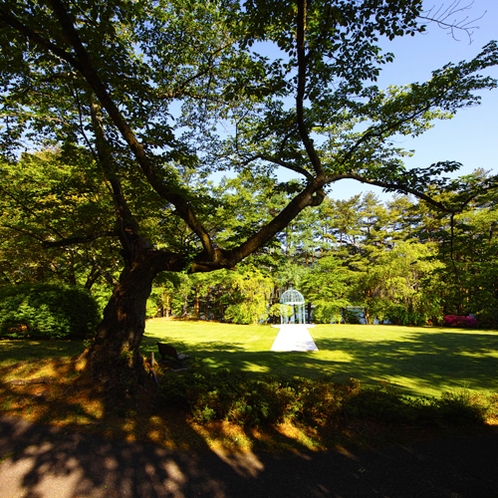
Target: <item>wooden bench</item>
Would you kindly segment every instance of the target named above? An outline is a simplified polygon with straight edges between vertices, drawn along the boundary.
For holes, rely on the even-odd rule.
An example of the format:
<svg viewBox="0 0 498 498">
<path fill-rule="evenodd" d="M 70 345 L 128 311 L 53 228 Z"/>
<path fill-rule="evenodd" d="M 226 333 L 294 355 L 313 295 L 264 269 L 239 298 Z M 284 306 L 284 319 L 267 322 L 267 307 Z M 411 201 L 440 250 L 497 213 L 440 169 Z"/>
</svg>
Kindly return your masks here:
<svg viewBox="0 0 498 498">
<path fill-rule="evenodd" d="M 175 347 L 169 344 L 157 342 L 158 350 L 161 356 L 160 363 L 168 364 L 174 368 L 185 368 L 184 364 L 184 360 L 188 359 L 190 355 L 183 353 L 178 353 Z"/>
</svg>

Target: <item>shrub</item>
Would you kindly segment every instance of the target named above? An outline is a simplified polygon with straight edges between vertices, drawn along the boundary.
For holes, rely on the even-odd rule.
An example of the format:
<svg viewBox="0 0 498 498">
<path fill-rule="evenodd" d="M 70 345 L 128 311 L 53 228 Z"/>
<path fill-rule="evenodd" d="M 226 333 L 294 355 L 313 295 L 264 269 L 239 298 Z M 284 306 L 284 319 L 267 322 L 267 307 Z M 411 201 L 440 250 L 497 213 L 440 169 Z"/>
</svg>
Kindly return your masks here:
<svg viewBox="0 0 498 498">
<path fill-rule="evenodd" d="M 282 316 L 283 317 L 288 318 L 292 316 L 293 312 L 292 306 L 285 304 L 275 303 L 269 308 L 268 312 L 268 316 L 271 318 L 272 322 L 276 323 L 280 322 Z"/>
<path fill-rule="evenodd" d="M 85 290 L 77 288 L 52 284 L 21 284 L 23 285 L 0 287 L 0 336 L 11 338 L 51 339 L 84 339 L 93 334 L 99 319 L 98 307 L 95 301 Z"/>
<path fill-rule="evenodd" d="M 249 301 L 240 303 L 228 305 L 224 314 L 224 318 L 227 322 L 231 323 L 248 325 L 251 324 L 256 324 L 260 322 L 265 321 L 268 317 L 266 309 L 266 303 L 262 301 Z"/>
<path fill-rule="evenodd" d="M 485 423 L 490 406 L 482 400 L 467 391 L 461 391 L 456 393 L 446 392 L 438 399 L 432 401 L 435 409 L 436 417 L 442 421 L 460 423 L 476 423 L 478 424 Z"/>
<path fill-rule="evenodd" d="M 342 319 L 344 323 L 351 324 L 360 324 L 365 323 L 361 320 L 363 319 L 363 314 L 360 310 L 360 308 L 356 308 L 350 309 L 345 307 L 342 311 Z"/>
<path fill-rule="evenodd" d="M 404 305 L 397 304 L 393 304 L 387 308 L 386 314 L 390 323 L 397 325 L 405 325 L 420 326 L 425 325 L 431 320 L 431 316 L 427 313 L 423 311 L 408 311 Z"/>
<path fill-rule="evenodd" d="M 224 370 L 215 372 L 200 368 L 165 378 L 159 391 L 163 405 L 175 405 L 185 409 L 197 423 L 206 423 L 215 420 L 225 420 L 234 422 L 244 426 L 258 426 L 277 423 L 287 420 L 297 420 L 314 425 L 324 425 L 332 418 L 336 418 L 342 412 L 345 401 L 355 393 L 356 384 L 338 385 L 327 379 L 320 380 L 294 379 L 290 381 L 272 377 L 261 379 L 254 378 L 244 372 Z"/>
<path fill-rule="evenodd" d="M 443 322 L 445 326 L 454 327 L 470 328 L 477 327 L 477 322 L 475 318 L 470 316 L 447 315 L 443 317 Z"/>
<path fill-rule="evenodd" d="M 410 398 L 404 397 L 395 391 L 383 388 L 378 388 L 374 389 L 363 389 L 358 392 L 356 396 L 352 397 L 346 407 L 346 412 L 349 417 L 360 418 L 365 418 L 392 423 L 401 423 L 412 422 L 416 417 L 413 408 L 413 404 Z"/>
<path fill-rule="evenodd" d="M 315 309 L 313 314 L 313 318 L 316 323 L 340 323 L 342 318 L 341 315 L 341 310 L 342 302 L 328 302 L 323 300 L 319 300 L 315 302 Z"/>
<path fill-rule="evenodd" d="M 347 413 L 349 417 L 365 418 L 392 423 L 403 424 L 434 425 L 438 426 L 442 424 L 484 424 L 493 407 L 493 403 L 483 399 L 466 391 L 456 393 L 446 392 L 439 398 L 413 398 L 403 395 L 392 389 L 379 388 L 375 389 L 361 390 L 357 396 L 351 398 L 347 406 Z"/>
<path fill-rule="evenodd" d="M 243 372 L 226 370 L 216 371 L 200 368 L 196 368 L 176 375 L 165 377 L 159 387 L 160 402 L 164 405 L 174 405 L 186 410 L 198 424 L 224 420 L 251 427 L 269 425 L 289 420 L 315 427 L 324 427 L 331 423 L 338 423 L 342 418 L 353 419 L 368 419 L 385 423 L 431 425 L 471 423 L 481 424 L 498 404 L 496 400 L 486 402 L 465 392 L 455 394 L 446 392 L 441 398 L 413 398 L 400 394 L 397 390 L 387 387 L 363 389 L 355 378 L 346 384 L 337 384 L 327 378 L 313 380 L 300 378 L 291 380 L 285 380 L 273 377 L 258 380 Z"/>
<path fill-rule="evenodd" d="M 268 379 L 264 381 L 250 378 L 242 372 L 232 372 L 228 370 L 223 370 L 216 372 L 201 369 L 194 371 L 188 371 L 182 374 L 167 378 L 167 382 L 160 386 L 160 396 L 164 404 L 176 404 L 187 410 L 197 422 L 202 423 L 218 420 L 226 420 L 238 423 L 245 426 L 253 426 L 265 423 L 272 423 L 277 422 L 285 416 L 289 403 L 294 397 L 292 389 L 274 379 Z"/>
</svg>

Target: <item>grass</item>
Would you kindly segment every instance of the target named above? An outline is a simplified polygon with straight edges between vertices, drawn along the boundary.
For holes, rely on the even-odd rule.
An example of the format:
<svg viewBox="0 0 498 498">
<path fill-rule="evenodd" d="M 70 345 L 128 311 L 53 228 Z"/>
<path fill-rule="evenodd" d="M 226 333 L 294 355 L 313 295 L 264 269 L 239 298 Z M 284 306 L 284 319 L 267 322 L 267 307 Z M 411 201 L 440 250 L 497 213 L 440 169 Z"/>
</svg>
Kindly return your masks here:
<svg viewBox="0 0 498 498">
<path fill-rule="evenodd" d="M 496 392 L 498 388 L 496 373 L 498 369 L 498 332 L 490 331 L 420 327 L 405 327 L 374 325 L 319 325 L 309 330 L 319 350 L 314 352 L 270 352 L 271 346 L 278 332 L 277 328 L 266 326 L 245 326 L 205 322 L 187 322 L 162 319 L 156 319 L 148 322 L 142 350 L 147 354 L 156 351 L 156 341 L 172 342 L 180 350 L 187 351 L 205 365 L 214 368 L 228 368 L 257 373 L 273 374 L 288 378 L 293 377 L 319 378 L 327 373 L 340 382 L 354 377 L 366 385 L 390 384 L 408 395 L 421 396 L 437 396 L 442 392 L 463 389 L 482 392 Z"/>
<path fill-rule="evenodd" d="M 42 341 L 28 340 L 0 340 L 0 367 L 6 367 L 24 361 L 36 362 L 38 360 L 49 358 L 58 358 L 79 355 L 83 350 L 83 344 L 77 341 L 68 341 L 46 340 Z"/>
<path fill-rule="evenodd" d="M 188 351 L 193 358 L 190 371 L 198 367 L 215 371 L 240 370 L 259 380 L 271 375 L 289 379 L 299 377 L 318 379 L 326 373 L 340 383 L 354 377 L 363 385 L 394 389 L 411 396 L 440 396 L 443 392 L 472 393 L 478 397 L 497 396 L 498 382 L 495 377 L 498 365 L 498 333 L 491 331 L 383 326 L 321 325 L 309 329 L 320 351 L 312 352 L 270 352 L 271 346 L 279 330 L 268 326 L 243 326 L 215 323 L 156 319 L 148 322 L 142 348 L 144 356 L 157 352 L 156 341 L 172 342 L 180 351 Z M 0 345 L 0 412 L 21 417 L 34 422 L 47 423 L 123 439 L 149 440 L 174 448 L 214 448 L 237 449 L 260 448 L 270 449 L 295 448 L 321 449 L 339 445 L 373 446 L 433 435 L 449 428 L 393 427 L 387 424 L 365 420 L 358 422 L 351 420 L 343 426 L 328 427 L 326 431 L 287 422 L 264 428 L 249 428 L 225 421 L 200 424 L 172 406 L 158 406 L 153 384 L 120 406 L 101 396 L 96 386 L 85 383 L 80 375 L 83 365 L 76 357 L 84 349 L 81 343 L 66 341 L 2 341 Z M 46 378 L 48 383 L 20 384 L 12 381 Z M 164 371 L 161 383 L 167 382 L 167 375 L 177 375 Z"/>
</svg>

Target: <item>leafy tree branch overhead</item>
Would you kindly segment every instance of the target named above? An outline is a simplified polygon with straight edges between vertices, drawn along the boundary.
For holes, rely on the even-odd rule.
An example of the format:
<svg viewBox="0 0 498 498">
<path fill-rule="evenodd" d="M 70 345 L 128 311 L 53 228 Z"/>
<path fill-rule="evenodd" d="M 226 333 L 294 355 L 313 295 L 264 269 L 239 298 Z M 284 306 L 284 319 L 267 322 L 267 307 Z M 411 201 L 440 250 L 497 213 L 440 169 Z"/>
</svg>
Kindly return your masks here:
<svg viewBox="0 0 498 498">
<path fill-rule="evenodd" d="M 381 50 L 382 40 L 421 33 L 429 21 L 447 28 L 447 14 L 424 12 L 421 1 L 391 2 L 376 0 L 252 1 L 219 0 L 215 2 L 92 0 L 86 2 L 59 0 L 17 2 L 0 0 L 0 109 L 2 153 L 8 161 L 16 161 L 22 150 L 52 146 L 66 153 L 77 150 L 97 167 L 94 174 L 105 184 L 113 209 L 114 222 L 88 229 L 87 238 L 115 233 L 123 256 L 122 272 L 88 355 L 90 368 L 105 373 L 104 365 L 123 366 L 138 373 L 142 362 L 138 350 L 144 329 L 145 303 L 157 274 L 162 271 L 200 272 L 233 267 L 277 235 L 307 207 L 321 204 L 328 185 L 347 178 L 393 190 L 412 193 L 446 210 L 455 211 L 459 206 L 447 205 L 429 196 L 428 185 L 449 186 L 439 177 L 459 166 L 452 161 L 408 172 L 403 165 L 404 151 L 395 145 L 396 136 L 422 134 L 433 122 L 479 101 L 478 91 L 495 88 L 497 82 L 481 73 L 498 62 L 497 42 L 489 42 L 474 60 L 437 69 L 429 81 L 398 88 L 381 89 L 375 84 L 381 70 L 394 56 Z M 274 208 L 271 217 L 244 224 L 244 211 L 232 215 L 241 219 L 230 244 L 224 244 L 216 212 L 224 201 L 208 182 L 210 174 L 227 171 L 252 174 L 269 182 L 263 189 L 268 198 L 285 191 L 287 200 Z M 177 238 L 171 230 L 151 240 L 139 209 L 140 204 L 156 215 L 158 228 L 166 217 L 190 236 Z M 82 243 L 86 235 L 66 228 L 49 244 Z M 294 178 L 280 186 L 277 173 L 286 169 Z M 458 21 L 449 27 L 469 31 L 469 25 Z"/>
</svg>

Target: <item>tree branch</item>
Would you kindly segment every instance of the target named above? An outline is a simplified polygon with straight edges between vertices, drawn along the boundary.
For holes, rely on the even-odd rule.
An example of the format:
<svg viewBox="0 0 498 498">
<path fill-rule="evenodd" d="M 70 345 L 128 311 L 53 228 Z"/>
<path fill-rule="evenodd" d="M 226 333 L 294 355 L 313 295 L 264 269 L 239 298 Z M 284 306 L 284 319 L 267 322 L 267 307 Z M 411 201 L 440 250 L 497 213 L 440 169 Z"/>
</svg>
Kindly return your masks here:
<svg viewBox="0 0 498 498">
<path fill-rule="evenodd" d="M 444 212 L 449 213 L 454 213 L 459 212 L 462 208 L 452 208 L 441 202 L 437 201 L 428 195 L 415 188 L 409 186 L 401 182 L 375 180 L 369 179 L 358 174 L 350 173 L 342 175 L 335 175 L 340 177 L 340 179 L 353 179 L 366 184 L 378 186 L 386 189 L 399 191 L 416 196 L 418 198 L 423 200 Z M 331 181 L 327 181 L 327 183 L 331 183 Z M 336 179 L 332 181 L 338 181 Z"/>
<path fill-rule="evenodd" d="M 123 138 L 128 144 L 148 181 L 157 193 L 166 200 L 174 205 L 177 213 L 187 224 L 199 238 L 204 249 L 207 254 L 214 256 L 214 248 L 208 233 L 196 217 L 191 207 L 184 197 L 177 192 L 172 186 L 167 185 L 158 178 L 153 165 L 145 150 L 144 146 L 140 143 L 129 124 L 119 110 L 96 71 L 73 23 L 63 4 L 60 0 L 49 0 L 54 12 L 77 56 L 78 64 L 75 68 L 79 70 L 93 90 Z"/>
<path fill-rule="evenodd" d="M 138 231 L 138 224 L 131 212 L 123 192 L 121 183 L 115 172 L 113 159 L 109 144 L 106 139 L 103 126 L 100 106 L 93 101 L 90 106 L 92 122 L 95 135 L 95 140 L 99 162 L 105 176 L 111 187 L 112 195 L 119 229 L 118 230 L 120 241 L 124 250 L 123 256 L 128 263 L 138 259 L 141 255 L 137 253 L 137 249 L 150 248 L 149 244 L 140 237 Z M 136 243 L 140 240 L 139 244 Z"/>
<path fill-rule="evenodd" d="M 306 86 L 307 64 L 305 35 L 306 29 L 306 21 L 307 15 L 306 10 L 307 0 L 298 0 L 298 7 L 297 30 L 297 46 L 298 68 L 298 82 L 296 100 L 296 104 L 297 120 L 299 132 L 309 158 L 317 176 L 323 175 L 323 168 L 319 156 L 314 147 L 313 141 L 309 135 L 304 116 L 304 103 Z"/>
<path fill-rule="evenodd" d="M 276 157 L 272 156 L 263 153 L 259 153 L 246 158 L 242 163 L 245 166 L 258 159 L 275 164 L 276 165 L 288 169 L 297 173 L 304 176 L 308 181 L 312 181 L 314 177 L 306 170 L 300 166 L 294 165 Z"/>
<path fill-rule="evenodd" d="M 373 125 L 368 128 L 349 149 L 344 155 L 339 165 L 343 165 L 347 163 L 359 148 L 362 144 L 374 138 L 380 138 L 388 133 L 392 133 L 399 129 L 400 126 L 405 123 L 413 120 L 431 109 L 432 103 L 426 103 L 422 108 L 415 110 L 408 116 L 390 122 Z"/>
<path fill-rule="evenodd" d="M 483 18 L 486 13 L 486 10 L 479 18 L 471 19 L 467 16 L 459 22 L 454 16 L 465 11 L 470 10 L 474 2 L 472 1 L 468 4 L 460 7 L 461 0 L 453 0 L 451 4 L 445 8 L 444 4 L 438 7 L 434 6 L 429 9 L 419 17 L 430 22 L 435 22 L 443 29 L 449 31 L 454 40 L 459 41 L 455 33 L 457 31 L 461 31 L 465 32 L 469 40 L 469 44 L 472 43 L 472 37 L 474 30 L 480 28 L 473 23 Z"/>
<path fill-rule="evenodd" d="M 11 198 L 16 204 L 22 208 L 22 210 L 32 216 L 44 229 L 49 231 L 53 233 L 58 237 L 63 238 L 62 234 L 58 230 L 47 223 L 36 213 L 34 209 L 30 208 L 30 207 L 20 200 L 14 195 L 3 188 L 0 187 L 0 191 L 7 197 Z M 35 236 L 34 234 L 29 234 L 34 238 L 36 238 L 41 241 L 42 239 Z M 11 226 L 6 226 L 7 228 L 16 229 Z M 20 230 L 15 229 L 21 233 L 25 233 Z"/>
<path fill-rule="evenodd" d="M 70 54 L 45 38 L 21 22 L 9 12 L 2 7 L 0 7 L 0 20 L 4 22 L 25 36 L 29 39 L 68 63 L 79 70 L 79 65 L 77 60 Z"/>
<path fill-rule="evenodd" d="M 51 241 L 43 240 L 42 244 L 44 248 L 65 247 L 73 245 L 86 243 L 91 242 L 103 237 L 114 237 L 118 236 L 118 231 L 103 231 L 101 232 L 96 232 L 86 236 L 74 237 L 63 238 L 59 240 L 55 241 Z"/>
<path fill-rule="evenodd" d="M 45 239 L 34 233 L 20 228 L 15 226 L 3 223 L 1 226 L 4 228 L 8 229 L 31 238 L 39 242 L 44 243 Z"/>
<path fill-rule="evenodd" d="M 285 229 L 292 220 L 302 211 L 307 207 L 319 205 L 326 196 L 322 189 L 325 182 L 321 179 L 308 184 L 299 194 L 294 197 L 280 213 L 238 247 L 228 251 L 216 249 L 216 255 L 215 259 L 206 261 L 203 254 L 199 254 L 195 259 L 190 269 L 190 272 L 203 272 L 223 268 L 229 268 L 233 267 L 257 249 L 267 243 L 278 233 Z"/>
<path fill-rule="evenodd" d="M 205 75 L 209 73 L 212 68 L 214 61 L 215 56 L 231 45 L 227 44 L 220 47 L 208 56 L 208 61 L 207 66 L 182 82 L 172 91 L 158 94 L 157 97 L 161 99 L 172 99 L 177 97 L 186 95 L 190 97 L 195 98 L 202 98 L 202 96 L 195 94 L 188 93 L 186 94 L 185 89 L 187 85 Z M 220 98 L 220 102 L 222 101 Z"/>
</svg>

